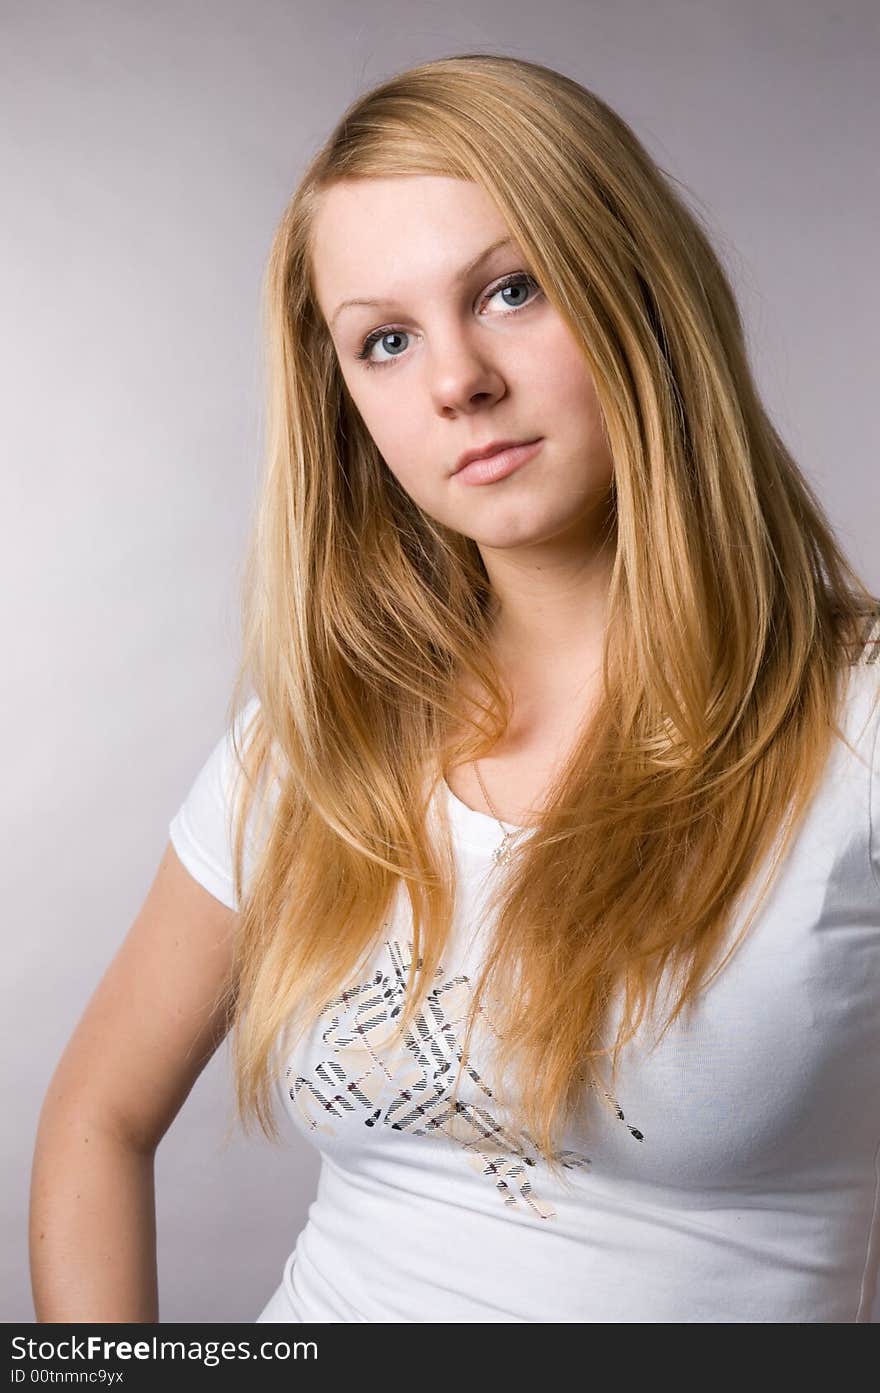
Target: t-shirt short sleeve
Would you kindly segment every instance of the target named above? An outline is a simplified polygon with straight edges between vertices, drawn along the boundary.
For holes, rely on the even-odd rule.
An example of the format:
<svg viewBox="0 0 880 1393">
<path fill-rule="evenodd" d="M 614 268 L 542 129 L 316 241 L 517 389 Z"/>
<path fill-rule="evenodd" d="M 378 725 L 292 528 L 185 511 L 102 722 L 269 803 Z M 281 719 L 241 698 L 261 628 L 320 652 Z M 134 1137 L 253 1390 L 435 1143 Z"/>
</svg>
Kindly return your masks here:
<svg viewBox="0 0 880 1393">
<path fill-rule="evenodd" d="M 870 629 L 861 660 L 861 669 L 868 679 L 869 707 L 870 718 L 867 728 L 867 749 L 869 762 L 868 825 L 869 860 L 876 887 L 880 894 L 880 615 Z M 878 1286 L 878 1298 L 880 1298 L 880 1286 Z"/>
<path fill-rule="evenodd" d="M 235 803 L 243 783 L 229 728 L 214 746 L 195 778 L 184 800 L 169 824 L 170 840 L 181 862 L 196 880 L 227 907 L 238 910 L 233 884 L 233 815 Z M 258 698 L 252 697 L 239 714 L 235 724 L 239 750 L 243 749 L 248 725 L 259 704 Z M 246 885 L 256 849 L 252 812 L 245 845 L 244 868 Z"/>
<path fill-rule="evenodd" d="M 871 754 L 869 802 L 869 856 L 877 890 L 880 894 L 880 693 L 878 693 L 877 715 L 875 719 Z M 880 667 L 877 675 L 880 677 Z M 877 1294 L 880 1296 L 880 1286 Z"/>
</svg>

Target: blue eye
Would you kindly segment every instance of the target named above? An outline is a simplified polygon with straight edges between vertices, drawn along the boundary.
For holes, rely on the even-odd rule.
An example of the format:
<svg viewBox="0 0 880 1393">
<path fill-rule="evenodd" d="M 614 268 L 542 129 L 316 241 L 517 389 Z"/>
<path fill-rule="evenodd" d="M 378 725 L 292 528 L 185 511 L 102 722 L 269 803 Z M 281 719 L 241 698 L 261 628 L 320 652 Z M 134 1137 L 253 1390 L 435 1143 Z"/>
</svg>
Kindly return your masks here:
<svg viewBox="0 0 880 1393">
<path fill-rule="evenodd" d="M 375 331 L 365 340 L 361 350 L 355 357 L 366 361 L 367 366 L 378 366 L 378 363 L 367 361 L 370 352 L 375 343 L 382 341 L 386 350 L 391 351 L 383 341 L 387 339 L 406 337 L 406 331 L 390 328 Z"/>
<path fill-rule="evenodd" d="M 396 353 L 390 358 L 376 361 L 370 360 L 369 356 L 374 345 L 382 340 L 408 338 L 407 331 L 392 326 L 374 330 L 364 341 L 359 352 L 355 353 L 356 358 L 364 362 L 364 366 L 368 368 L 387 366 L 402 354 Z M 540 288 L 534 278 L 527 273 L 513 273 L 505 278 L 483 297 L 484 304 L 503 292 L 510 289 L 527 290 L 532 287 L 540 293 Z M 506 312 L 514 313 L 530 300 L 525 300 L 519 304 L 515 304 Z M 388 352 L 393 351 L 386 345 Z"/>
</svg>

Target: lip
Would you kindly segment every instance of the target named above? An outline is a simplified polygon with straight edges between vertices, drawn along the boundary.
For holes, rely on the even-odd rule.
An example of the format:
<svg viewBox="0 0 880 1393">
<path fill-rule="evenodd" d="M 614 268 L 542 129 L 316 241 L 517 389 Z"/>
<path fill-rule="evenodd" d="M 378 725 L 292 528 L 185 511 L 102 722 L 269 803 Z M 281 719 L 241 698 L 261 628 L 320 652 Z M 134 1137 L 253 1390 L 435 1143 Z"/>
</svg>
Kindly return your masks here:
<svg viewBox="0 0 880 1393">
<path fill-rule="evenodd" d="M 543 437 L 524 442 L 499 442 L 481 452 L 471 451 L 462 456 L 464 463 L 455 470 L 453 476 L 462 483 L 475 484 L 490 483 L 507 476 L 537 453 L 543 443 Z"/>
</svg>

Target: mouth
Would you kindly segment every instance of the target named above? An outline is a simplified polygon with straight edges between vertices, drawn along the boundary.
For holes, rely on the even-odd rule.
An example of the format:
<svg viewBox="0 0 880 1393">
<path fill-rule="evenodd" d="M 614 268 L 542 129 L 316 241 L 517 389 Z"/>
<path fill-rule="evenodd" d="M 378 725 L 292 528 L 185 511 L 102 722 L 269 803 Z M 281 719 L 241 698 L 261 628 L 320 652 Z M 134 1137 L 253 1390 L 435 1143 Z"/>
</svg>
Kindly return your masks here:
<svg viewBox="0 0 880 1393">
<path fill-rule="evenodd" d="M 543 438 L 539 437 L 531 440 L 519 442 L 510 441 L 496 442 L 482 450 L 465 452 L 452 474 L 459 482 L 471 484 L 490 483 L 505 477 L 534 456 L 543 444 Z"/>
</svg>

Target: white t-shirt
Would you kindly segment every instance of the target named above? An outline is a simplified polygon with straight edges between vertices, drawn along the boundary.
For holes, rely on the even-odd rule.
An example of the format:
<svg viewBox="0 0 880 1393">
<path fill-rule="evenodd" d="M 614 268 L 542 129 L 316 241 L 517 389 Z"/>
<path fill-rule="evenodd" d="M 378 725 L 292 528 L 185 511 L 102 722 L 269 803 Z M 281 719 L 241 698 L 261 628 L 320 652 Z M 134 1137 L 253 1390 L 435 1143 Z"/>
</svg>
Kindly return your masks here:
<svg viewBox="0 0 880 1393">
<path fill-rule="evenodd" d="M 588 1091 L 584 1138 L 573 1125 L 563 1142 L 568 1168 L 560 1185 L 540 1159 L 510 1138 L 480 1069 L 476 1036 L 455 1110 L 447 1105 L 484 933 L 480 899 L 497 868 L 490 855 L 502 836 L 495 819 L 467 807 L 441 783 L 453 831 L 458 879 L 455 939 L 415 1032 L 393 1054 L 380 1049 L 405 988 L 410 949 L 405 895 L 399 896 L 370 969 L 327 1010 L 276 1080 L 281 1104 L 294 1126 L 322 1155 L 318 1192 L 260 1322 L 876 1322 L 880 1317 L 880 816 L 880 660 L 853 666 L 843 725 L 857 756 L 839 740 L 809 813 L 752 928 L 723 971 L 657 1045 L 650 1022 L 625 1049 L 612 1100 Z M 213 749 L 170 827 L 171 840 L 188 871 L 224 904 L 234 907 L 228 822 L 232 764 L 228 734 Z"/>
</svg>

